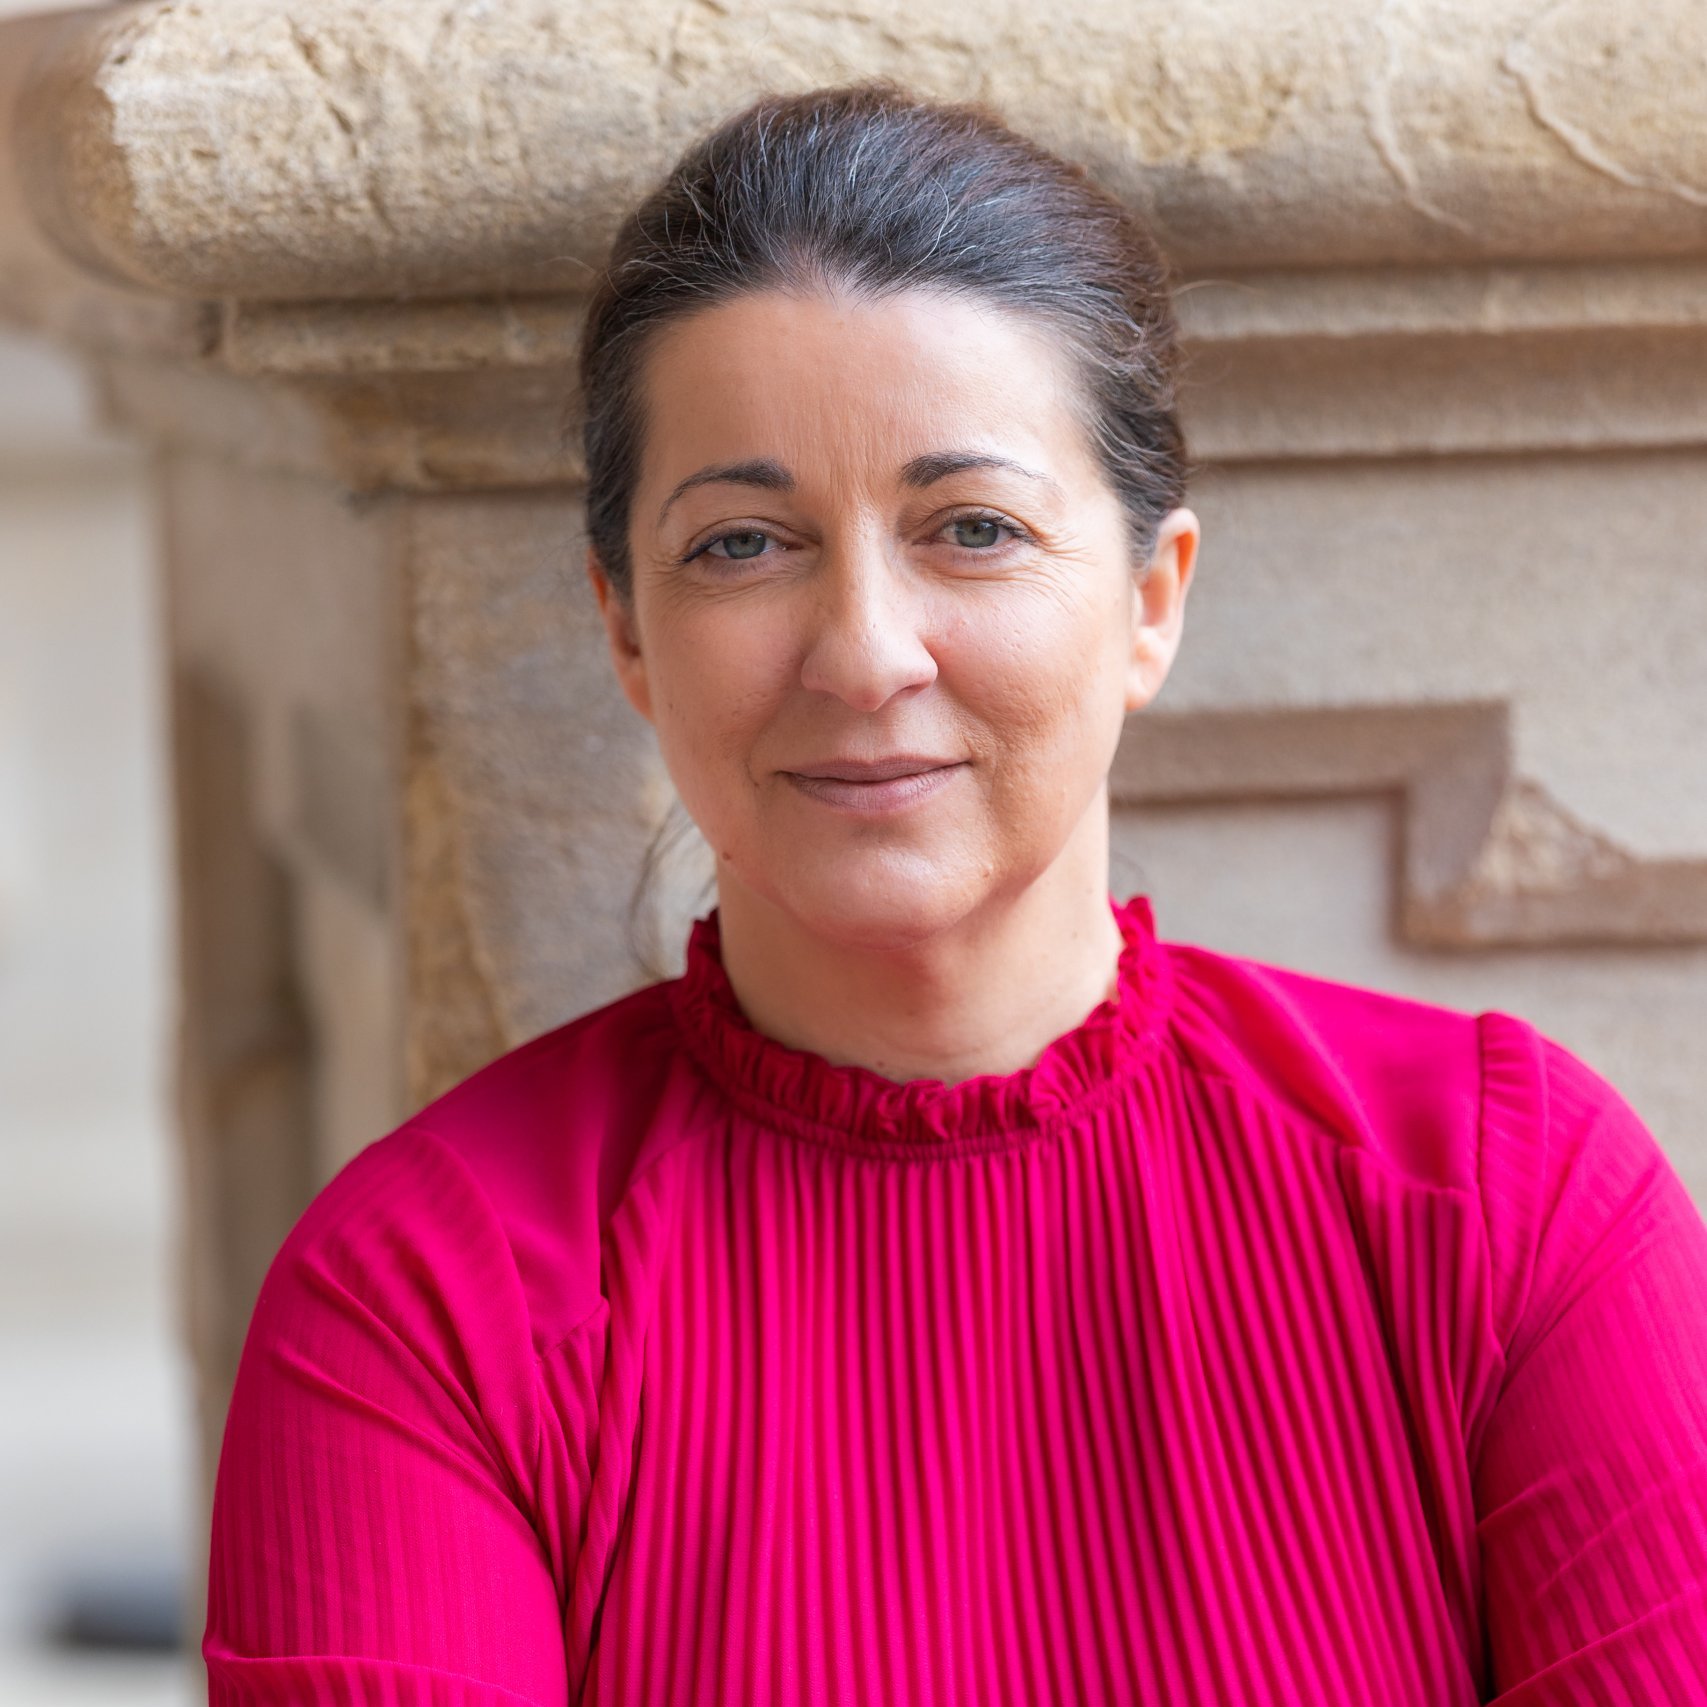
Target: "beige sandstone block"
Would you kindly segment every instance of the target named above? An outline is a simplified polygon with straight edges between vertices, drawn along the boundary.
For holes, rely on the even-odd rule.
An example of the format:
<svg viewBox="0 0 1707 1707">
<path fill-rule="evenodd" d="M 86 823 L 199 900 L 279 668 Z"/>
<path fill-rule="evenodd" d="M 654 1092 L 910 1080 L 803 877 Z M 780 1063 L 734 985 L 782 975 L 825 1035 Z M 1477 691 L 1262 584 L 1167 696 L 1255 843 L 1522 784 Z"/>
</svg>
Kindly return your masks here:
<svg viewBox="0 0 1707 1707">
<path fill-rule="evenodd" d="M 411 508 L 405 573 L 412 616 L 407 817 L 411 1015 L 408 1078 L 411 1102 L 424 1100 L 505 1047 L 645 981 L 631 942 L 629 910 L 641 857 L 669 794 L 651 731 L 616 692 L 596 607 L 583 578 L 584 534 L 576 495 L 499 494 L 418 500 Z"/>
<path fill-rule="evenodd" d="M 74 23 L 40 67 L 20 134 L 26 183 L 43 221 L 69 251 L 107 275 L 186 297 L 310 298 L 575 290 L 600 262 L 617 216 L 688 140 L 752 93 L 891 73 L 931 94 L 978 97 L 1093 168 L 1155 221 L 1171 254 L 1186 269 L 1698 254 L 1707 242 L 1707 14 L 1692 0 L 1655 0 L 1640 9 L 1578 0 L 1306 0 L 1282 8 L 1251 0 L 1066 0 L 1042 18 L 1032 0 L 870 0 L 866 5 L 651 0 L 598 8 L 548 0 L 469 8 L 443 0 L 157 1 Z"/>
</svg>

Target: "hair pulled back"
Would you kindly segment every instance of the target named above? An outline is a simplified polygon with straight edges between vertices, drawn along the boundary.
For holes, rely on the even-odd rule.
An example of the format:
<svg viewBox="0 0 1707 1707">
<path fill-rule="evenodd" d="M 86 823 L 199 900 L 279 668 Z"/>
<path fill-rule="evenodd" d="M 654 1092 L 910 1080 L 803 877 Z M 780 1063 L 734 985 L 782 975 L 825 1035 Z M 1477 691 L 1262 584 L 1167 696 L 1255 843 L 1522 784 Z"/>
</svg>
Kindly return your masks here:
<svg viewBox="0 0 1707 1707">
<path fill-rule="evenodd" d="M 1028 317 L 1059 340 L 1078 376 L 1082 422 L 1124 511 L 1135 559 L 1147 561 L 1158 522 L 1184 495 L 1187 455 L 1176 415 L 1177 335 L 1164 264 L 1144 222 L 1072 164 L 1014 131 L 981 104 L 926 101 L 885 78 L 755 101 L 694 145 L 623 223 L 590 306 L 579 353 L 590 540 L 619 597 L 632 598 L 629 522 L 645 428 L 639 383 L 650 340 L 667 324 L 735 296 L 760 290 L 832 288 L 868 300 L 916 287 L 970 295 Z"/>
</svg>

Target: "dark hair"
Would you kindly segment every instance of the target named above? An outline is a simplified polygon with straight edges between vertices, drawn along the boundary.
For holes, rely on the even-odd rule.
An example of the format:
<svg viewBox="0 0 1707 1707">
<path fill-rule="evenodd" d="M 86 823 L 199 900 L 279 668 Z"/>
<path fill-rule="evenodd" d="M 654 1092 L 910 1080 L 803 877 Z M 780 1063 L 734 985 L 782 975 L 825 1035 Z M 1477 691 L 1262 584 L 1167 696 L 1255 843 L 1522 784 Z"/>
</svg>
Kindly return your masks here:
<svg viewBox="0 0 1707 1707">
<path fill-rule="evenodd" d="M 590 540 L 619 596 L 632 597 L 629 521 L 644 432 L 638 380 L 649 341 L 666 323 L 755 289 L 832 287 L 873 298 L 915 286 L 973 295 L 1028 316 L 1062 340 L 1080 376 L 1083 421 L 1124 511 L 1135 559 L 1147 560 L 1159 520 L 1181 500 L 1188 468 L 1175 408 L 1177 337 L 1163 260 L 1144 222 L 1074 165 L 1015 132 L 981 104 L 926 101 L 886 78 L 755 101 L 695 145 L 623 223 L 588 313 L 579 354 Z"/>
</svg>

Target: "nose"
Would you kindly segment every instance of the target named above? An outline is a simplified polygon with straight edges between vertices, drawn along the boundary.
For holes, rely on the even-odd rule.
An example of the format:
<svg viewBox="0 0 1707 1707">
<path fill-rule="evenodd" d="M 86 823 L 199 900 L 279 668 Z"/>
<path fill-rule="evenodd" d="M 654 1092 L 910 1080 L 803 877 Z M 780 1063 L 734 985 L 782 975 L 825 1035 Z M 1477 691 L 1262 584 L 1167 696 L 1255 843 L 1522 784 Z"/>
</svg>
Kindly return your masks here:
<svg viewBox="0 0 1707 1707">
<path fill-rule="evenodd" d="M 937 672 L 936 660 L 926 641 L 926 605 L 915 579 L 884 538 L 869 536 L 825 546 L 812 581 L 812 616 L 801 669 L 802 686 L 832 694 L 858 711 L 874 712 L 899 693 L 934 682 Z"/>
</svg>

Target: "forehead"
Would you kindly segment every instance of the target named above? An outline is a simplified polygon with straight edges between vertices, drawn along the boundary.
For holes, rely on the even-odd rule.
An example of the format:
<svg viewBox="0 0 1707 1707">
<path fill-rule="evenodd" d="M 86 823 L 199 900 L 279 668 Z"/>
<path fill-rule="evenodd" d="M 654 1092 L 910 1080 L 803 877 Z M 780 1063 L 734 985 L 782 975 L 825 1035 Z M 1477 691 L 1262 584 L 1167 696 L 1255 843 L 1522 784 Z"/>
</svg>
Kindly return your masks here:
<svg viewBox="0 0 1707 1707">
<path fill-rule="evenodd" d="M 868 301 L 831 293 L 754 292 L 711 306 L 666 327 L 651 347 L 641 377 L 646 434 L 641 484 L 669 481 L 710 462 L 768 455 L 811 475 L 813 462 L 827 458 L 840 472 L 897 470 L 912 456 L 948 448 L 997 452 L 1047 463 L 1061 478 L 1090 475 L 1066 356 L 1046 331 L 1012 311 L 964 297 L 915 289 Z"/>
</svg>

